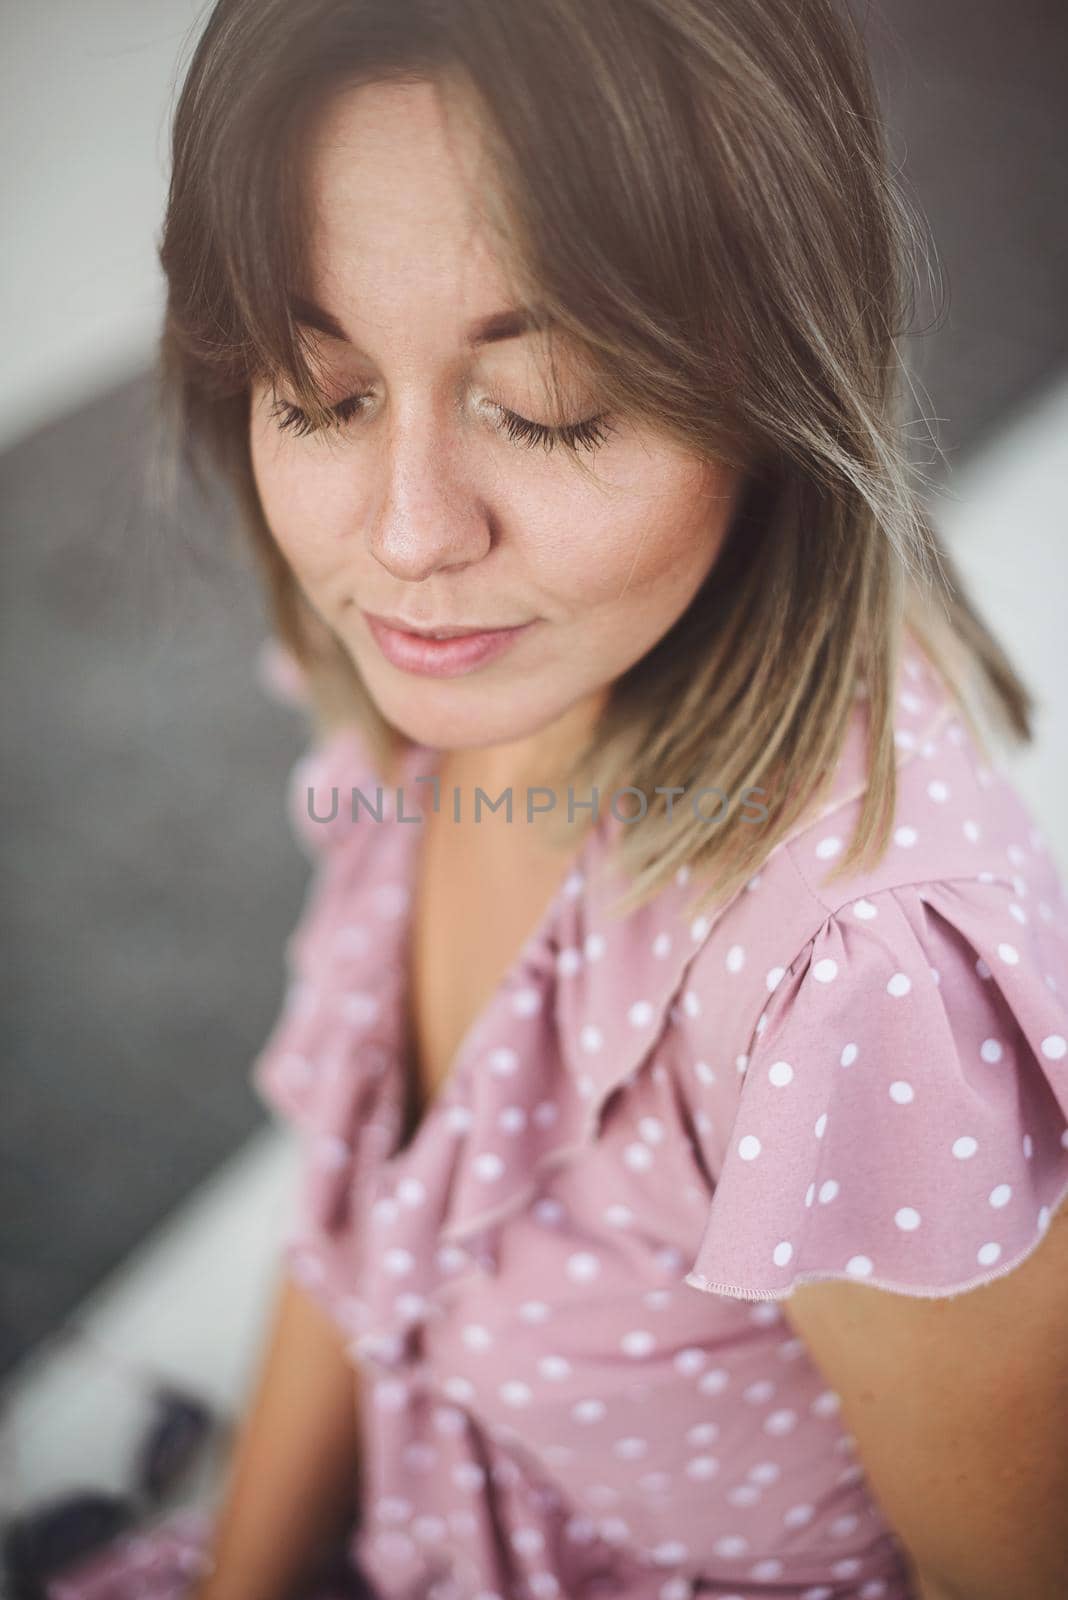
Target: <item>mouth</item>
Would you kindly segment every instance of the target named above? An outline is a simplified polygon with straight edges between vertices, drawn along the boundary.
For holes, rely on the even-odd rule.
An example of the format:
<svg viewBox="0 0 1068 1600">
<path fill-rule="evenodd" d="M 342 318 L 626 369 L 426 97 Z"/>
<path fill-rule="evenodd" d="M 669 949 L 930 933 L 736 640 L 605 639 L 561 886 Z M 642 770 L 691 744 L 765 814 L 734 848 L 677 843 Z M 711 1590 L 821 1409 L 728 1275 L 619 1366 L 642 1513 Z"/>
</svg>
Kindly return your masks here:
<svg viewBox="0 0 1068 1600">
<path fill-rule="evenodd" d="M 515 625 L 489 627 L 452 625 L 433 628 L 426 625 L 418 625 L 368 612 L 363 612 L 369 631 L 384 659 L 400 671 L 420 676 L 445 678 L 465 675 L 496 660 L 532 627 L 537 620 Z"/>
<path fill-rule="evenodd" d="M 391 629 L 421 638 L 442 640 L 481 634 L 491 634 L 509 631 L 513 628 L 526 626 L 522 624 L 438 625 L 409 622 L 404 619 L 384 614 L 364 612 L 370 621 L 379 623 Z"/>
</svg>

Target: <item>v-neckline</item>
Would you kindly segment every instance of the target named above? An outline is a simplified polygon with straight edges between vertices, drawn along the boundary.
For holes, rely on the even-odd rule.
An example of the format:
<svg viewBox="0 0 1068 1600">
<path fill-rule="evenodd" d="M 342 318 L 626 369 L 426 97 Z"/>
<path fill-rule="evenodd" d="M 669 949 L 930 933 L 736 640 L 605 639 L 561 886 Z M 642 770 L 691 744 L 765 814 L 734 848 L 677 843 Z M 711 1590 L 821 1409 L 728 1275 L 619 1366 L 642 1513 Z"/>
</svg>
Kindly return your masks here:
<svg viewBox="0 0 1068 1600">
<path fill-rule="evenodd" d="M 382 1178 L 391 1177 L 422 1146 L 429 1128 L 438 1120 L 444 1102 L 453 1100 L 470 1075 L 473 1043 L 521 975 L 536 966 L 535 953 L 548 949 L 563 901 L 577 873 L 586 874 L 595 848 L 604 835 L 606 820 L 600 813 L 568 858 L 558 884 L 545 909 L 483 1005 L 465 1029 L 444 1073 L 428 1098 L 403 1144 L 398 1144 L 381 1163 Z M 425 846 L 420 823 L 396 821 L 399 811 L 408 814 L 404 801 L 416 777 L 438 777 L 443 752 L 435 747 L 413 742 L 404 753 L 400 765 L 399 804 L 394 811 L 394 825 L 414 829 L 404 854 L 406 913 L 402 935 L 401 978 L 396 999 L 395 1061 L 400 1110 L 400 1137 L 404 1136 L 411 1089 L 410 1043 L 412 1036 L 412 951 L 416 889 Z M 419 810 L 425 818 L 434 786 L 428 783 L 416 790 Z"/>
</svg>

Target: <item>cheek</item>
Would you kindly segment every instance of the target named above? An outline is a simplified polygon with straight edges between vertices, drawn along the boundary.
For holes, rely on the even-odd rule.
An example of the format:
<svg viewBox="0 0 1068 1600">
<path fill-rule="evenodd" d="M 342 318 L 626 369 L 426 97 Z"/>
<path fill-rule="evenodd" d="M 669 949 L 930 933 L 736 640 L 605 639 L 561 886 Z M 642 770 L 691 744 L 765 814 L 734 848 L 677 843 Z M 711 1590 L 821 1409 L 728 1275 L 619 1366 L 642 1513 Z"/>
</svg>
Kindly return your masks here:
<svg viewBox="0 0 1068 1600">
<path fill-rule="evenodd" d="M 250 431 L 250 456 L 252 471 L 263 516 L 276 543 L 289 557 L 292 532 L 299 525 L 297 510 L 297 480 L 287 465 L 284 453 L 279 447 L 276 438 L 263 426 L 254 421 Z"/>
<path fill-rule="evenodd" d="M 298 467 L 290 450 L 265 428 L 253 427 L 250 434 L 250 457 L 260 503 L 269 530 L 275 542 L 296 573 L 311 578 L 330 569 L 332 554 L 345 546 L 338 536 L 346 514 L 330 491 L 329 481 L 309 469 L 306 462 Z"/>
<path fill-rule="evenodd" d="M 585 513 L 555 525 L 559 531 L 546 536 L 542 550 L 545 571 L 552 571 L 552 587 L 576 611 L 600 610 L 607 620 L 639 614 L 647 621 L 662 615 L 673 619 L 684 609 L 713 566 L 726 537 L 737 491 L 733 480 L 686 470 L 662 480 L 654 488 L 598 500 Z"/>
</svg>

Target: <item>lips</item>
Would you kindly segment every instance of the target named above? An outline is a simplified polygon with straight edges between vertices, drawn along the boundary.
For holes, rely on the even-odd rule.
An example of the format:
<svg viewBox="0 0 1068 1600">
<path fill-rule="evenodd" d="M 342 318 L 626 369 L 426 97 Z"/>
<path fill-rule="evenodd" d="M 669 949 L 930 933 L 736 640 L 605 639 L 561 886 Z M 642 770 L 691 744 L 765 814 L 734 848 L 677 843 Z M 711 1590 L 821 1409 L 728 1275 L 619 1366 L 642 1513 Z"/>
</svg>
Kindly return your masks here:
<svg viewBox="0 0 1068 1600">
<path fill-rule="evenodd" d="M 486 634 L 507 631 L 512 627 L 522 626 L 522 624 L 506 625 L 439 625 L 410 623 L 403 619 L 384 614 L 368 613 L 369 617 L 390 627 L 417 637 L 436 639 L 449 639 L 478 634 Z"/>
<path fill-rule="evenodd" d="M 365 611 L 367 626 L 385 660 L 401 671 L 422 676 L 444 678 L 461 676 L 487 665 L 509 650 L 535 626 L 536 622 L 490 629 L 458 627 L 442 629 L 440 638 L 429 631 L 415 631 L 410 624 L 391 621 Z"/>
</svg>

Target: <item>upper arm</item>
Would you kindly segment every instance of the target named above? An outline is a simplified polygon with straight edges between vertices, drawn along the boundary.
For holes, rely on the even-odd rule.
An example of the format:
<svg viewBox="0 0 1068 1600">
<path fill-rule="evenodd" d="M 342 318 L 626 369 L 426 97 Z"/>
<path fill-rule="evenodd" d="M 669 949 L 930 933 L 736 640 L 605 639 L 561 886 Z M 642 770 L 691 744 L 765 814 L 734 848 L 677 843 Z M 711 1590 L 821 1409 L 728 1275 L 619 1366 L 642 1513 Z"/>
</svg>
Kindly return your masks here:
<svg viewBox="0 0 1068 1600">
<path fill-rule="evenodd" d="M 1038 855 L 1026 856 L 997 818 L 989 835 L 1028 871 L 1016 884 L 992 867 L 978 876 L 896 883 L 840 905 L 791 962 L 787 940 L 754 1029 L 731 1037 L 745 1054 L 723 1049 L 725 1071 L 694 1076 L 694 1123 L 715 1187 L 688 1284 L 717 1294 L 777 1301 L 839 1398 L 873 1494 L 937 1600 L 1048 1600 L 1068 1593 L 1068 1189 L 1068 933 L 1059 881 Z M 693 1059 L 714 1061 L 723 1006 L 709 1003 L 687 1038 Z M 723 986 L 718 970 L 703 978 L 717 1002 Z"/>
<path fill-rule="evenodd" d="M 876 1498 L 919 1571 L 959 1600 L 1045 1600 L 1068 1591 L 1068 1206 L 1060 1206 L 1037 1248 L 1015 1270 L 973 1290 L 945 1299 L 889 1293 L 861 1283 L 833 1282 L 799 1285 L 781 1308 L 835 1392 Z"/>
</svg>

